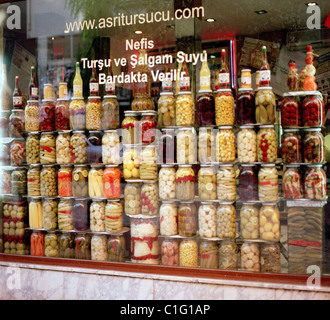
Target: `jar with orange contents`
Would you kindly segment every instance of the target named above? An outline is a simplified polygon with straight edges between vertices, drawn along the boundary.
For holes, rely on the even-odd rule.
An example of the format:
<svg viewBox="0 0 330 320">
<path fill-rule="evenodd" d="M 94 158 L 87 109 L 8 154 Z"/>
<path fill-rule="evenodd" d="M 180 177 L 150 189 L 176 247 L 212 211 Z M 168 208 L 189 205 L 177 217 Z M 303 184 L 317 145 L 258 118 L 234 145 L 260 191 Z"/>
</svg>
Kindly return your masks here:
<svg viewBox="0 0 330 320">
<path fill-rule="evenodd" d="M 104 171 L 103 175 L 104 191 L 104 196 L 108 199 L 113 199 L 120 198 L 121 194 L 121 174 L 119 169 L 118 166 L 114 165 L 107 165 L 105 170 Z"/>
<path fill-rule="evenodd" d="M 58 195 L 61 197 L 71 197 L 73 196 L 72 191 L 72 167 L 69 165 L 61 165 L 61 166 L 58 172 Z"/>
</svg>

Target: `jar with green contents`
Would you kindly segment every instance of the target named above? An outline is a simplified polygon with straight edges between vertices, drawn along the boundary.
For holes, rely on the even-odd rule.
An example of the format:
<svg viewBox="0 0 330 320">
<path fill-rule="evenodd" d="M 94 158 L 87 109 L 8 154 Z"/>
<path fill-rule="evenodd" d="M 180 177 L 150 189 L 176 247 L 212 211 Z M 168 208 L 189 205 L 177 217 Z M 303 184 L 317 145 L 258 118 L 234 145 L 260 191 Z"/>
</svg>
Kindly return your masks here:
<svg viewBox="0 0 330 320">
<path fill-rule="evenodd" d="M 58 258 L 60 249 L 59 246 L 59 241 L 57 233 L 54 231 L 49 231 L 45 236 L 45 256 L 48 257 L 54 257 Z"/>
<path fill-rule="evenodd" d="M 137 181 L 137 182 L 130 181 L 125 185 L 124 194 L 124 203 L 125 213 L 129 215 L 136 215 L 141 213 L 141 183 Z"/>
<path fill-rule="evenodd" d="M 72 174 L 73 179 L 72 182 L 72 191 L 73 197 L 77 198 L 84 197 L 88 197 L 88 173 L 89 171 L 87 166 L 85 165 L 75 165 Z"/>
<path fill-rule="evenodd" d="M 101 123 L 102 129 L 103 130 L 118 129 L 120 125 L 119 120 L 120 120 L 119 111 L 119 103 L 116 95 L 106 95 L 108 96 L 104 96 L 102 103 Z"/>
<path fill-rule="evenodd" d="M 77 233 L 77 234 L 75 238 L 75 258 L 77 259 L 90 260 L 91 258 L 91 240 L 90 235 L 89 235 L 85 233 Z"/>
<path fill-rule="evenodd" d="M 125 237 L 123 236 L 110 236 L 108 240 L 108 261 L 117 262 L 125 262 L 126 260 L 126 244 Z"/>
<path fill-rule="evenodd" d="M 11 193 L 14 194 L 25 195 L 27 192 L 27 171 L 23 168 L 16 168 L 18 169 L 14 169 L 11 173 Z"/>
<path fill-rule="evenodd" d="M 75 248 L 74 237 L 72 233 L 64 232 L 62 230 L 62 233 L 59 238 L 59 257 L 62 258 L 73 259 L 74 257 L 74 250 Z"/>
<path fill-rule="evenodd" d="M 54 198 L 44 198 L 42 205 L 43 224 L 43 228 L 46 230 L 53 230 L 57 229 L 58 223 L 58 204 L 56 199 Z"/>
<path fill-rule="evenodd" d="M 71 101 L 69 109 L 70 111 L 70 129 L 73 130 L 83 130 L 85 129 L 86 115 L 86 106 L 83 98 L 75 97 L 73 97 Z"/>
<path fill-rule="evenodd" d="M 217 187 L 216 182 L 217 184 L 217 180 L 216 171 L 215 167 L 208 165 L 201 165 L 198 174 L 198 194 L 200 199 L 203 200 L 215 200 L 217 195 L 216 193 Z"/>
<path fill-rule="evenodd" d="M 48 197 L 53 197 L 57 196 L 57 171 L 55 167 L 51 165 L 44 165 L 41 170 L 40 177 L 40 192 L 41 196 Z"/>
<path fill-rule="evenodd" d="M 72 137 L 71 135 L 70 145 L 71 151 L 72 163 L 77 164 L 82 164 L 87 163 L 87 138 L 84 132 L 85 131 L 74 131 Z"/>
</svg>

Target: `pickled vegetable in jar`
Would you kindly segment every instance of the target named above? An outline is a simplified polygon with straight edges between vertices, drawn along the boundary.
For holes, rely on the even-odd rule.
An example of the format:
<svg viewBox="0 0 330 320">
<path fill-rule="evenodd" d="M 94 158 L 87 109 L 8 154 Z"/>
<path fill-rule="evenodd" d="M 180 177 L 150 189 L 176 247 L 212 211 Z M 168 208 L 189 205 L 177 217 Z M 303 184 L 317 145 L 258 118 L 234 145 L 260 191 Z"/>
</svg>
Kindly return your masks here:
<svg viewBox="0 0 330 320">
<path fill-rule="evenodd" d="M 105 130 L 102 139 L 102 162 L 105 164 L 119 164 L 120 162 L 120 141 L 119 136 L 116 130 Z"/>
<path fill-rule="evenodd" d="M 272 124 L 276 123 L 275 122 L 276 102 L 275 96 L 273 92 L 271 87 L 263 87 L 258 89 L 256 95 L 255 99 L 256 111 L 256 122 L 263 125 Z"/>
<path fill-rule="evenodd" d="M 58 258 L 59 256 L 59 241 L 57 233 L 54 231 L 49 231 L 45 236 L 45 256 L 48 257 L 54 257 Z"/>
<path fill-rule="evenodd" d="M 58 204 L 58 226 L 59 230 L 66 231 L 73 230 L 73 215 L 72 217 L 73 211 L 73 199 L 60 199 L 59 203 Z"/>
<path fill-rule="evenodd" d="M 153 110 L 154 110 L 155 107 L 153 99 L 150 96 L 150 94 L 142 93 L 136 93 L 134 96 L 134 98 L 131 105 L 131 109 L 134 111 Z"/>
<path fill-rule="evenodd" d="M 179 92 L 176 98 L 175 104 L 176 108 L 176 115 L 175 113 L 176 121 L 176 125 L 179 126 L 193 126 L 194 124 L 194 101 L 191 92 Z"/>
<path fill-rule="evenodd" d="M 90 96 L 86 105 L 86 129 L 89 130 L 100 130 L 102 129 L 101 120 L 102 104 L 101 99 L 99 96 Z"/>
<path fill-rule="evenodd" d="M 49 99 L 43 99 L 40 108 L 39 113 L 40 127 L 40 131 L 54 131 L 55 129 L 55 105 L 53 100 Z"/>
<path fill-rule="evenodd" d="M 235 201 L 236 199 L 236 173 L 233 165 L 231 164 L 221 164 L 217 172 L 216 181 L 217 199 L 221 201 Z"/>
<path fill-rule="evenodd" d="M 283 94 L 283 99 L 280 104 L 281 116 L 281 124 L 284 128 L 289 127 L 300 127 L 302 123 L 301 114 L 301 104 L 298 96 L 286 94 Z"/>
<path fill-rule="evenodd" d="M 264 243 L 262 244 L 261 245 L 260 252 L 261 272 L 274 273 L 280 273 L 281 271 L 281 262 L 280 260 L 281 256 L 281 252 L 280 245 L 277 243 Z"/>
<path fill-rule="evenodd" d="M 158 148 L 154 145 L 150 145 L 146 146 L 143 146 L 142 149 L 141 159 L 140 172 L 140 178 L 144 180 L 157 180 L 158 176 L 158 167 L 157 163 L 158 157 Z"/>
<path fill-rule="evenodd" d="M 215 242 L 211 241 L 207 241 L 203 240 L 199 245 L 199 265 L 201 268 L 212 269 L 218 269 L 219 267 L 219 257 L 218 244 Z"/>
<path fill-rule="evenodd" d="M 59 131 L 66 130 L 70 130 L 70 106 L 69 99 L 65 98 L 58 98 L 57 101 L 55 109 L 55 130 Z"/>
<path fill-rule="evenodd" d="M 69 165 L 61 165 L 60 169 L 58 171 L 58 193 L 59 197 L 70 197 L 73 195 L 72 192 L 72 167 Z"/>
<path fill-rule="evenodd" d="M 117 96 L 113 95 L 107 95 L 103 97 L 102 105 L 101 118 L 101 126 L 102 130 L 105 130 L 118 129 L 120 125 L 119 107 L 119 103 L 117 99 Z"/>
<path fill-rule="evenodd" d="M 158 159 L 160 163 L 167 164 L 171 164 L 175 163 L 176 159 L 176 143 L 175 130 L 173 129 L 162 129 L 162 133 L 159 140 L 159 147 L 160 145 L 159 152 L 159 157 Z"/>
<path fill-rule="evenodd" d="M 284 129 L 284 133 L 281 140 L 281 144 L 282 144 L 281 148 L 282 162 L 290 164 L 291 163 L 298 163 L 302 162 L 302 142 L 301 137 L 297 129 Z"/>
<path fill-rule="evenodd" d="M 11 112 L 12 111 L 4 111 L 0 110 L 0 136 L 3 137 L 9 137 L 9 119 Z M 38 129 L 39 131 L 39 127 L 38 125 Z M 26 131 L 27 131 L 26 127 L 25 130 Z"/>
<path fill-rule="evenodd" d="M 282 181 L 284 197 L 287 199 L 300 199 L 304 197 L 303 182 L 302 174 L 300 170 L 299 165 L 297 166 L 286 166 L 286 170 L 284 172 L 282 177 Z"/>
<path fill-rule="evenodd" d="M 318 94 L 315 94 L 311 95 L 307 95 L 302 104 L 302 125 L 306 127 L 311 126 L 313 127 L 324 126 L 325 116 L 325 108 L 324 103 L 322 97 L 322 95 Z"/>
<path fill-rule="evenodd" d="M 216 158 L 217 162 L 225 163 L 234 162 L 236 158 L 236 151 L 235 142 L 236 140 L 234 132 L 232 131 L 232 127 L 228 126 L 224 126 L 226 127 L 221 127 L 218 131 L 216 137 Z"/>
<path fill-rule="evenodd" d="M 75 238 L 75 257 L 76 259 L 89 260 L 91 259 L 91 236 L 85 233 L 78 233 Z"/>
<path fill-rule="evenodd" d="M 74 201 L 72 218 L 73 216 L 73 227 L 75 231 L 84 231 L 89 230 L 89 211 L 88 204 L 87 200 L 83 199 L 75 199 Z"/>
<path fill-rule="evenodd" d="M 261 126 L 257 135 L 257 158 L 259 162 L 266 162 L 264 163 L 275 162 L 277 159 L 277 137 L 276 132 L 273 125 Z"/>
<path fill-rule="evenodd" d="M 9 137 L 14 138 L 19 138 L 23 137 L 23 134 L 25 130 L 25 115 L 24 110 L 20 109 L 13 109 L 9 118 Z"/>
<path fill-rule="evenodd" d="M 127 182 L 127 183 L 124 190 L 124 199 L 125 213 L 128 215 L 136 215 L 141 213 L 141 183 L 139 182 Z"/>
<path fill-rule="evenodd" d="M 56 160 L 57 164 L 63 165 L 72 163 L 71 155 L 70 140 L 71 140 L 70 133 L 64 132 L 59 132 L 57 137 L 56 140 Z"/>
<path fill-rule="evenodd" d="M 117 262 L 125 262 L 126 260 L 126 242 L 124 236 L 110 236 L 108 240 L 108 261 Z"/>
<path fill-rule="evenodd" d="M 56 161 L 56 138 L 55 134 L 46 132 L 41 133 L 40 144 L 40 163 L 43 164 L 54 164 Z"/>
<path fill-rule="evenodd" d="M 140 174 L 141 154 L 142 148 L 139 146 L 134 146 L 126 145 L 124 146 L 123 157 L 123 173 L 124 179 L 138 179 L 140 178 Z"/>
<path fill-rule="evenodd" d="M 168 200 L 175 199 L 176 197 L 176 171 L 173 165 L 162 165 L 162 167 L 159 172 L 159 198 L 163 200 Z"/>
<path fill-rule="evenodd" d="M 196 162 L 197 158 L 197 139 L 196 132 L 194 128 L 182 128 L 178 129 L 176 138 L 177 140 L 177 163 L 180 164 L 192 164 Z"/>
<path fill-rule="evenodd" d="M 308 199 L 320 200 L 324 200 L 327 196 L 326 177 L 325 171 L 323 170 L 322 165 L 308 165 L 308 166 L 305 173 L 304 179 L 304 183 L 305 197 Z"/>
<path fill-rule="evenodd" d="M 122 122 L 121 124 L 122 134 L 122 143 L 125 144 L 137 144 L 139 140 L 139 123 L 136 112 L 128 111 L 124 111 L 125 117 Z"/>
<path fill-rule="evenodd" d="M 89 135 L 87 142 L 87 159 L 88 163 L 93 164 L 98 164 L 102 163 L 102 133 L 99 131 L 91 131 L 90 130 Z"/>
<path fill-rule="evenodd" d="M 182 241 L 181 242 L 179 248 L 179 261 L 180 261 L 179 265 L 182 267 L 193 267 L 197 268 L 198 266 L 198 245 L 196 241 L 191 239 L 186 239 Z"/>
<path fill-rule="evenodd" d="M 83 130 L 85 129 L 86 115 L 86 106 L 83 98 L 75 97 L 73 97 L 70 104 L 69 108 L 70 112 L 70 129 L 73 130 Z"/>
<path fill-rule="evenodd" d="M 103 200 L 100 200 L 94 199 L 91 204 L 90 207 L 90 228 L 92 232 L 104 232 L 106 231 L 105 222 L 105 204 Z"/>
<path fill-rule="evenodd" d="M 71 155 L 72 159 L 72 163 L 77 164 L 82 164 L 87 163 L 87 138 L 84 132 L 85 131 L 75 131 L 71 137 L 70 141 Z"/>
<path fill-rule="evenodd" d="M 120 201 L 121 200 L 108 200 L 106 205 L 105 208 L 105 226 L 106 232 L 111 233 L 119 233 L 122 231 L 123 227 L 123 207 Z"/>
<path fill-rule="evenodd" d="M 237 157 L 239 162 L 242 163 L 251 163 L 256 162 L 257 158 L 257 135 L 253 127 L 247 126 L 241 126 L 239 131 L 237 135 Z"/>
<path fill-rule="evenodd" d="M 104 171 L 103 176 L 104 190 L 104 194 L 105 198 L 110 199 L 120 198 L 121 194 L 121 174 L 119 169 L 118 166 L 114 165 L 107 165 L 105 170 Z"/>
<path fill-rule="evenodd" d="M 216 154 L 216 150 L 215 137 L 214 130 L 211 128 L 206 128 L 204 127 L 199 129 L 198 140 L 198 160 L 201 164 L 205 164 L 213 162 L 215 162 Z"/>
<path fill-rule="evenodd" d="M 154 216 L 158 214 L 158 210 L 159 206 L 158 201 L 158 193 L 159 195 L 158 185 L 156 181 L 151 181 L 143 183 L 141 190 L 141 213 L 145 215 L 147 215 Z"/>
<path fill-rule="evenodd" d="M 215 98 L 215 124 L 218 126 L 233 126 L 235 121 L 234 116 L 234 98 L 231 89 L 217 89 L 217 94 Z"/>
<path fill-rule="evenodd" d="M 178 266 L 179 264 L 179 244 L 178 239 L 173 239 L 167 238 L 162 241 L 161 248 L 161 263 L 162 265 L 173 266 Z"/>
<path fill-rule="evenodd" d="M 165 236 L 173 236 L 178 234 L 178 221 L 177 206 L 175 202 L 169 201 L 163 201 L 163 202 L 160 207 L 159 211 L 160 217 L 160 235 Z"/>
<path fill-rule="evenodd" d="M 305 134 L 303 140 L 303 148 L 304 162 L 313 164 L 316 163 L 323 163 L 325 160 L 325 150 L 324 137 L 321 131 L 321 128 L 309 128 L 311 129 L 306 129 Z"/>
<path fill-rule="evenodd" d="M 2 169 L 0 172 L 2 178 L 0 181 L 0 193 L 4 194 L 8 194 L 11 193 L 11 170 L 6 170 Z"/>
<path fill-rule="evenodd" d="M 179 206 L 178 209 L 178 232 L 180 236 L 188 237 L 195 236 L 197 232 L 197 210 L 194 202 L 192 201 L 181 201 Z"/>
<path fill-rule="evenodd" d="M 175 100 L 173 92 L 161 92 L 158 101 L 157 106 L 158 104 L 158 125 L 161 129 L 163 127 L 175 126 Z"/>
<path fill-rule="evenodd" d="M 57 196 L 58 192 L 57 191 L 57 171 L 55 167 L 50 165 L 44 165 L 42 169 L 41 168 L 40 179 L 40 192 L 41 196 L 48 197 L 53 197 Z"/>
<path fill-rule="evenodd" d="M 259 272 L 260 270 L 260 255 L 259 246 L 257 243 L 249 242 L 244 242 L 241 247 L 241 268 L 242 270 Z"/>
<path fill-rule="evenodd" d="M 238 191 L 239 191 L 240 200 L 245 201 L 257 201 L 258 199 L 258 182 L 257 169 L 255 165 L 243 164 L 242 164 L 240 168 L 239 179 Z"/>
<path fill-rule="evenodd" d="M 13 166 L 17 166 L 25 164 L 26 160 L 26 144 L 24 139 L 22 140 L 15 140 L 11 143 L 10 148 L 10 164 Z"/>
<path fill-rule="evenodd" d="M 31 256 L 45 256 L 45 236 L 43 232 L 39 231 L 37 232 L 35 232 L 31 233 L 30 242 L 30 252 Z"/>
<path fill-rule="evenodd" d="M 179 165 L 179 166 L 176 173 L 176 196 L 178 200 L 194 200 L 195 194 L 195 175 L 194 170 L 193 170 L 191 165 Z"/>
<path fill-rule="evenodd" d="M 212 238 L 216 237 L 217 233 L 217 221 L 216 208 L 214 204 L 206 202 L 201 202 L 201 203 L 198 210 L 198 218 L 199 232 L 199 236 L 203 238 Z"/>
<path fill-rule="evenodd" d="M 27 171 L 23 168 L 16 168 L 18 169 L 14 169 L 11 173 L 11 193 L 14 194 L 25 195 L 27 192 Z"/>
<path fill-rule="evenodd" d="M 199 127 L 208 126 L 213 126 L 215 123 L 215 100 L 212 94 L 212 90 L 199 90 L 196 105 L 197 124 Z"/>
<path fill-rule="evenodd" d="M 216 233 L 217 237 L 222 238 L 227 238 L 234 239 L 236 236 L 236 211 L 235 206 L 230 203 L 231 202 L 226 203 L 224 202 L 219 205 L 216 212 Z"/>
<path fill-rule="evenodd" d="M 219 246 L 219 269 L 226 270 L 237 270 L 238 264 L 238 249 L 236 244 L 234 240 L 222 240 Z"/>
<path fill-rule="evenodd" d="M 279 189 L 278 176 L 278 172 L 275 166 L 275 164 L 263 164 L 259 170 L 258 177 L 258 196 L 260 201 L 267 202 L 277 201 L 278 199 Z"/>
<path fill-rule="evenodd" d="M 59 248 L 60 246 L 59 253 L 59 257 L 62 258 L 73 259 L 74 257 L 74 252 L 75 246 L 73 234 L 67 233 L 62 233 L 59 237 Z"/>
<path fill-rule="evenodd" d="M 255 115 L 255 98 L 253 93 L 253 89 L 249 88 L 239 88 L 238 91 L 237 102 L 237 106 L 235 110 L 236 114 L 236 121 L 237 125 L 240 125 L 255 124 L 256 120 Z"/>
<path fill-rule="evenodd" d="M 107 261 L 108 254 L 107 253 L 107 237 L 104 235 L 93 235 L 91 239 L 91 260 L 98 261 Z"/>
<path fill-rule="evenodd" d="M 88 175 L 88 187 L 89 197 L 94 198 L 104 198 L 104 187 L 103 176 L 104 172 L 102 166 L 96 165 L 91 165 L 91 168 Z"/>
<path fill-rule="evenodd" d="M 147 144 L 155 142 L 157 130 L 156 114 L 156 112 L 149 111 L 143 113 L 141 119 L 139 123 L 140 127 L 139 132 L 141 135 L 141 141 L 143 144 Z"/>
<path fill-rule="evenodd" d="M 198 194 L 200 199 L 203 200 L 215 200 L 217 196 L 217 176 L 215 167 L 208 165 L 201 165 L 198 174 Z"/>
<path fill-rule="evenodd" d="M 75 165 L 72 174 L 73 178 L 72 185 L 72 192 L 74 197 L 87 197 L 88 195 L 88 170 L 87 166 L 83 165 Z"/>
<path fill-rule="evenodd" d="M 280 215 L 279 210 L 276 204 L 270 204 L 272 203 L 268 204 L 264 204 L 260 209 L 259 213 L 260 229 L 259 231 L 260 235 L 260 239 L 267 241 L 279 241 L 280 239 Z"/>
<path fill-rule="evenodd" d="M 25 130 L 26 132 L 30 132 L 39 131 L 40 127 L 39 122 L 39 106 L 38 102 L 39 101 L 29 100 L 25 109 Z"/>
<path fill-rule="evenodd" d="M 39 133 L 29 133 L 29 134 L 26 140 L 26 160 L 27 164 L 31 165 L 32 164 L 39 164 L 40 162 L 40 138 L 38 134 Z"/>
<path fill-rule="evenodd" d="M 50 198 L 44 198 L 42 205 L 42 217 L 43 229 L 48 230 L 53 230 L 57 229 L 58 225 L 58 204 L 56 199 Z"/>
<path fill-rule="evenodd" d="M 251 240 L 255 240 L 259 238 L 259 211 L 258 207 L 255 206 L 257 205 L 247 203 L 243 203 L 243 204 L 240 210 L 240 237 L 243 239 Z"/>
<path fill-rule="evenodd" d="M 4 165 L 11 165 L 11 155 L 10 148 L 11 144 L 10 142 L 8 143 L 0 143 L 0 160 L 3 166 Z"/>
<path fill-rule="evenodd" d="M 29 227 L 32 229 L 39 229 L 43 228 L 43 222 L 42 203 L 41 198 L 31 198 L 29 204 Z"/>
<path fill-rule="evenodd" d="M 40 196 L 40 167 L 39 165 L 35 165 L 30 167 L 27 173 L 27 192 L 28 196 Z"/>
</svg>

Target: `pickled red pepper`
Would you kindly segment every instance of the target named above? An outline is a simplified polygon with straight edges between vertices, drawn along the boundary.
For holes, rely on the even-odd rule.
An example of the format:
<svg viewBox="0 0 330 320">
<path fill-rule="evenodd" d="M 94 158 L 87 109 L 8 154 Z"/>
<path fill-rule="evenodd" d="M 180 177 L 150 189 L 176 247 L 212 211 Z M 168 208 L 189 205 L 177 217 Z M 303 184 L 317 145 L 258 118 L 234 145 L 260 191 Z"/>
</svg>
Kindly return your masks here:
<svg viewBox="0 0 330 320">
<path fill-rule="evenodd" d="M 282 159 L 283 163 L 298 163 L 302 161 L 302 154 L 301 149 L 302 147 L 301 142 L 301 138 L 298 132 L 288 133 L 290 132 L 285 132 L 282 138 L 282 149 L 281 147 Z"/>
<path fill-rule="evenodd" d="M 304 162 L 307 163 L 322 163 L 325 159 L 325 151 L 324 138 L 321 132 L 321 129 L 317 128 L 313 129 L 309 129 L 306 134 L 304 138 L 303 144 L 304 146 Z"/>
<path fill-rule="evenodd" d="M 72 170 L 59 170 L 58 175 L 58 195 L 61 197 L 71 197 L 72 195 Z"/>
<path fill-rule="evenodd" d="M 55 110 L 55 130 L 70 130 L 70 113 L 68 100 L 64 99 L 58 99 L 58 101 Z"/>
<path fill-rule="evenodd" d="M 54 131 L 55 129 L 55 107 L 52 101 L 45 100 L 44 99 L 40 109 L 40 113 L 39 117 L 40 121 L 40 131 Z"/>
<path fill-rule="evenodd" d="M 36 232 L 31 234 L 31 244 L 30 249 L 32 257 L 33 256 L 45 256 L 45 246 L 44 235 L 41 233 L 43 232 Z"/>
<path fill-rule="evenodd" d="M 324 124 L 325 112 L 325 108 L 322 97 L 318 95 L 309 95 L 311 96 L 307 96 L 303 102 L 302 108 L 303 116 L 302 114 L 303 122 L 303 126 L 307 127 L 308 126 L 316 126 L 316 127 L 325 125 Z"/>
<path fill-rule="evenodd" d="M 282 101 L 280 105 L 281 115 L 281 125 L 284 127 L 288 127 L 293 126 L 297 127 L 301 126 L 301 105 L 299 99 L 297 99 L 293 96 L 288 96 L 284 95 L 284 99 Z"/>
<path fill-rule="evenodd" d="M 157 127 L 157 123 L 153 115 L 151 114 L 147 114 L 142 118 L 141 123 L 141 129 L 142 139 L 142 143 L 151 143 L 155 141 L 155 134 Z"/>
<path fill-rule="evenodd" d="M 103 175 L 104 189 L 104 194 L 107 199 L 111 199 L 120 198 L 121 194 L 121 174 L 118 168 L 113 168 L 109 167 L 111 168 L 106 168 Z"/>
<path fill-rule="evenodd" d="M 290 167 L 284 172 L 283 177 L 283 187 L 284 197 L 288 199 L 299 199 L 303 198 L 304 195 L 303 188 L 302 176 L 298 168 L 292 167 L 291 169 Z"/>
</svg>

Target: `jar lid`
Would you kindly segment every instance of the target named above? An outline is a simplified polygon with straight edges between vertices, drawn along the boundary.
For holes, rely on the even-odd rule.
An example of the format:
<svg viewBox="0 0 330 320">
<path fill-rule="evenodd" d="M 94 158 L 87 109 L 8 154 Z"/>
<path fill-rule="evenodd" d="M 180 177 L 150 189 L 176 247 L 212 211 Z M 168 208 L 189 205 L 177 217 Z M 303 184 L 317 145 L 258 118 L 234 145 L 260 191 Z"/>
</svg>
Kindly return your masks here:
<svg viewBox="0 0 330 320">
<path fill-rule="evenodd" d="M 144 183 L 157 183 L 157 180 L 140 180 Z"/>
<path fill-rule="evenodd" d="M 192 165 L 190 164 L 178 164 L 178 167 L 192 167 Z"/>
<path fill-rule="evenodd" d="M 275 167 L 276 164 L 274 163 L 261 163 L 260 165 L 263 167 Z"/>
<path fill-rule="evenodd" d="M 176 131 L 185 131 L 183 130 L 195 131 L 194 127 L 181 127 L 176 129 L 178 130 Z"/>
<path fill-rule="evenodd" d="M 39 164 L 30 164 L 29 166 L 32 168 L 36 167 L 40 167 L 41 166 L 40 162 Z"/>
<path fill-rule="evenodd" d="M 222 201 L 221 200 L 220 205 L 233 205 L 234 203 L 234 201 Z"/>
<path fill-rule="evenodd" d="M 200 90 L 199 89 L 198 94 L 205 93 L 212 93 L 212 90 Z"/>
<path fill-rule="evenodd" d="M 89 133 L 100 133 L 103 131 L 99 130 L 90 130 Z"/>
<path fill-rule="evenodd" d="M 231 92 L 231 89 L 225 88 L 223 89 L 217 89 L 216 93 L 217 92 Z"/>
<path fill-rule="evenodd" d="M 71 167 L 74 165 L 72 164 L 60 164 L 60 167 Z"/>
<path fill-rule="evenodd" d="M 137 112 L 132 110 L 125 110 L 124 112 L 125 116 L 127 114 L 128 115 L 132 115 L 137 116 Z"/>
<path fill-rule="evenodd" d="M 119 199 L 106 199 L 108 203 L 109 202 L 117 202 L 121 200 Z M 93 199 L 93 201 L 94 201 L 94 200 Z"/>
<path fill-rule="evenodd" d="M 256 204 L 255 203 L 247 202 L 243 202 L 242 204 L 244 205 L 255 206 Z"/>
<path fill-rule="evenodd" d="M 59 82 L 59 85 L 67 85 L 67 83 L 65 82 Z"/>
<path fill-rule="evenodd" d="M 87 164 L 74 164 L 75 167 L 87 167 Z"/>
<path fill-rule="evenodd" d="M 307 131 L 318 132 L 319 132 L 323 129 L 319 128 L 304 128 L 303 130 L 307 132 Z"/>
<path fill-rule="evenodd" d="M 28 105 L 30 103 L 39 103 L 39 101 L 37 100 L 29 100 L 27 101 Z M 14 108 L 13 110 L 15 110 Z"/>
<path fill-rule="evenodd" d="M 119 129 L 110 129 L 108 130 L 104 130 L 104 133 L 117 133 L 117 130 Z"/>
<path fill-rule="evenodd" d="M 56 100 L 52 99 L 42 99 L 42 102 L 53 102 Z"/>
<path fill-rule="evenodd" d="M 88 100 L 95 99 L 101 99 L 101 97 L 99 96 L 90 96 L 89 95 Z"/>
<path fill-rule="evenodd" d="M 103 99 L 108 99 L 117 98 L 117 96 L 115 95 L 107 95 L 103 97 L 105 98 Z"/>
<path fill-rule="evenodd" d="M 272 87 L 259 87 L 257 90 L 257 91 L 268 90 L 272 90 Z"/>
<path fill-rule="evenodd" d="M 180 91 L 180 93 L 179 91 L 177 95 L 183 95 L 188 94 L 192 94 L 192 92 L 190 91 Z"/>
<path fill-rule="evenodd" d="M 249 167 L 256 166 L 256 164 L 250 163 L 245 163 L 243 164 L 239 164 L 243 167 Z"/>
<path fill-rule="evenodd" d="M 254 129 L 254 126 L 252 125 L 244 125 L 240 126 L 240 129 Z"/>
<path fill-rule="evenodd" d="M 119 167 L 117 166 L 119 165 L 114 164 L 108 164 L 104 166 L 107 168 Z"/>
<path fill-rule="evenodd" d="M 84 100 L 84 98 L 82 97 L 72 97 L 71 100 Z"/>
<path fill-rule="evenodd" d="M 260 125 L 260 128 L 274 128 L 274 125 L 273 124 L 270 124 L 266 125 Z"/>
<path fill-rule="evenodd" d="M 70 99 L 68 98 L 58 98 L 57 100 L 58 102 L 65 101 L 70 101 Z"/>
<path fill-rule="evenodd" d="M 172 92 L 162 92 L 161 91 L 160 96 L 164 96 L 168 95 L 169 97 L 169 95 L 173 96 L 175 94 Z"/>
<path fill-rule="evenodd" d="M 201 201 L 200 203 L 204 205 L 204 204 L 207 205 L 215 205 L 215 202 L 209 201 Z"/>
<path fill-rule="evenodd" d="M 307 96 L 310 95 L 318 95 L 322 96 L 322 93 L 318 91 L 305 91 L 304 90 L 303 95 Z"/>
<path fill-rule="evenodd" d="M 102 167 L 105 165 L 103 164 L 90 164 L 91 169 L 92 168 Z"/>
<path fill-rule="evenodd" d="M 238 90 L 239 92 L 246 91 L 252 91 L 255 89 L 251 88 L 239 88 Z"/>
<path fill-rule="evenodd" d="M 61 134 L 67 134 L 71 133 L 71 130 L 62 130 L 64 131 L 59 131 L 56 133 Z"/>
<path fill-rule="evenodd" d="M 221 167 L 227 167 L 234 166 L 234 163 L 222 163 L 218 166 Z"/>
<path fill-rule="evenodd" d="M 85 131 L 83 130 L 73 130 L 73 134 L 78 133 L 85 133 Z"/>
<path fill-rule="evenodd" d="M 163 168 L 167 168 L 174 167 L 174 164 L 161 164 L 162 169 Z"/>
<path fill-rule="evenodd" d="M 55 164 L 42 164 L 43 167 L 54 167 L 57 165 Z"/>
<path fill-rule="evenodd" d="M 242 69 L 241 72 L 251 72 L 251 69 Z"/>
<path fill-rule="evenodd" d="M 161 200 L 161 202 L 167 204 L 168 203 L 172 203 L 170 204 L 175 203 L 177 202 L 174 200 Z"/>
<path fill-rule="evenodd" d="M 324 165 L 320 164 L 308 164 L 307 167 L 311 167 L 314 168 L 312 167 L 319 168 L 320 168 Z"/>
<path fill-rule="evenodd" d="M 272 206 L 277 206 L 277 202 L 263 202 L 262 205 L 265 206 L 267 205 Z"/>
<path fill-rule="evenodd" d="M 39 131 L 30 131 L 32 132 L 28 132 L 28 135 L 39 135 Z"/>
<path fill-rule="evenodd" d="M 283 132 L 296 132 L 300 130 L 297 128 L 291 128 L 289 129 L 283 129 Z"/>
<path fill-rule="evenodd" d="M 284 165 L 288 168 L 292 168 L 299 167 L 301 166 L 298 164 L 291 163 L 293 164 L 286 164 Z"/>
<path fill-rule="evenodd" d="M 233 126 L 220 126 L 217 128 L 221 130 L 222 129 L 232 129 Z"/>
<path fill-rule="evenodd" d="M 12 109 L 11 112 L 19 112 L 17 111 L 22 112 L 25 110 L 21 109 Z"/>
</svg>

